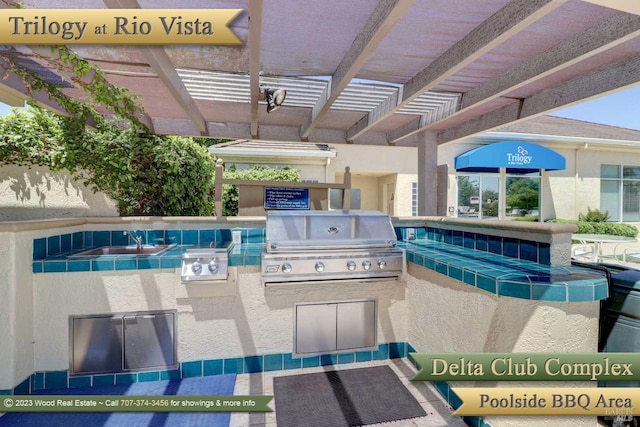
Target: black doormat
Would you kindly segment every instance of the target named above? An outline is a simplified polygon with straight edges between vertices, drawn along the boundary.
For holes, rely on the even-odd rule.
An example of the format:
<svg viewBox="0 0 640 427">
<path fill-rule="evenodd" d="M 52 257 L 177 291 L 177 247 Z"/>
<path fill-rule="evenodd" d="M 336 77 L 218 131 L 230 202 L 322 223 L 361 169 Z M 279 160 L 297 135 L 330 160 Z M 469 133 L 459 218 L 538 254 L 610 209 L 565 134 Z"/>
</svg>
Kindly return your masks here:
<svg viewBox="0 0 640 427">
<path fill-rule="evenodd" d="M 425 416 L 426 413 L 389 366 L 333 371 L 274 378 L 274 394 L 276 418 L 278 427 L 339 427 L 358 426 Z"/>
</svg>

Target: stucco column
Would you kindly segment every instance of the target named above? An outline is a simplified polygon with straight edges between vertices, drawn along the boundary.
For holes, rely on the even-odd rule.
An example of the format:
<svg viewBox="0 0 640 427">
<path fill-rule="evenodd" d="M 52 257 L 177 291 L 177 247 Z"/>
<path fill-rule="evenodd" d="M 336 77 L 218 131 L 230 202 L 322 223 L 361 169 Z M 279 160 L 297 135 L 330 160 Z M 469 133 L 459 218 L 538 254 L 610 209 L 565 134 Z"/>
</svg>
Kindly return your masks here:
<svg viewBox="0 0 640 427">
<path fill-rule="evenodd" d="M 437 141 L 435 132 L 421 132 L 418 136 L 418 216 L 433 216 L 437 215 Z"/>
</svg>

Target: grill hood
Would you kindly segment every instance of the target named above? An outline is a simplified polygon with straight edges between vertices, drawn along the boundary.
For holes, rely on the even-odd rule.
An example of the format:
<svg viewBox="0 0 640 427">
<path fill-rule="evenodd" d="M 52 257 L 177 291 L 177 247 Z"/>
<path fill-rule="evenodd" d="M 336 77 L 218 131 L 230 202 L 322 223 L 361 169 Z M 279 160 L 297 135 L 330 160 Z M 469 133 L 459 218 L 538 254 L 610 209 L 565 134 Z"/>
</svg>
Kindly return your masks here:
<svg viewBox="0 0 640 427">
<path fill-rule="evenodd" d="M 388 248 L 397 246 L 397 240 L 393 226 L 388 216 L 376 211 L 269 211 L 267 215 L 266 232 L 266 251 L 273 253 L 306 250 L 364 249 L 369 248 Z"/>
</svg>

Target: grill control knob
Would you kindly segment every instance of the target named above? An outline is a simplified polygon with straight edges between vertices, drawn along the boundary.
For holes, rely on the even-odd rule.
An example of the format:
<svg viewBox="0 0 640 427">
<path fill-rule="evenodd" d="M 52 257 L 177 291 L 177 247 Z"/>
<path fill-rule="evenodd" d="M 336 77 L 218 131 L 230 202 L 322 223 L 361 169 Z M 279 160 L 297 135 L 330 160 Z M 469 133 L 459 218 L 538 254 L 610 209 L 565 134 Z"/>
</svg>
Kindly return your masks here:
<svg viewBox="0 0 640 427">
<path fill-rule="evenodd" d="M 387 263 L 385 260 L 379 260 L 378 262 L 378 266 L 380 269 L 384 269 L 386 267 Z"/>
<path fill-rule="evenodd" d="M 362 262 L 362 265 L 364 270 L 369 270 L 371 267 L 372 263 L 370 261 L 366 260 Z"/>
<path fill-rule="evenodd" d="M 325 268 L 325 265 L 321 262 L 317 262 L 315 265 L 315 270 L 318 272 L 323 272 Z"/>
<path fill-rule="evenodd" d="M 286 263 L 282 265 L 282 272 L 285 273 L 290 273 L 292 270 L 292 266 L 288 263 Z"/>
<path fill-rule="evenodd" d="M 219 267 L 218 262 L 217 264 L 216 260 L 211 260 L 209 263 L 208 268 L 210 272 L 215 273 L 218 271 Z"/>
<path fill-rule="evenodd" d="M 356 269 L 356 263 L 352 260 L 351 260 L 347 262 L 347 269 L 350 271 L 352 271 Z"/>
<path fill-rule="evenodd" d="M 192 264 L 192 271 L 197 274 L 198 274 L 201 272 L 202 268 L 202 266 L 200 262 L 196 261 Z"/>
</svg>

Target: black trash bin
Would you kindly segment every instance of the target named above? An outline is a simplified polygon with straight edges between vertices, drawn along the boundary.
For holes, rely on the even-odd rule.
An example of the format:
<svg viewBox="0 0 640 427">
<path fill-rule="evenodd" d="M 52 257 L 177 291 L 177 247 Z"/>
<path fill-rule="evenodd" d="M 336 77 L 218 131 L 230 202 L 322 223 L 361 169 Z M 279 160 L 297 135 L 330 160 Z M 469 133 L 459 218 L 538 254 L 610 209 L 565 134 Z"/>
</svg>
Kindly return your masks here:
<svg viewBox="0 0 640 427">
<path fill-rule="evenodd" d="M 609 297 L 601 302 L 601 307 L 599 327 L 599 352 L 629 352 L 640 353 L 640 270 L 613 264 L 604 264 L 584 263 L 573 261 L 572 264 L 605 272 L 609 283 Z M 623 416 L 621 417 L 598 417 L 601 425 L 614 427 L 631 426 L 640 426 L 640 417 Z M 640 381 L 631 381 L 619 382 L 600 382 L 599 387 L 640 387 Z"/>
</svg>

